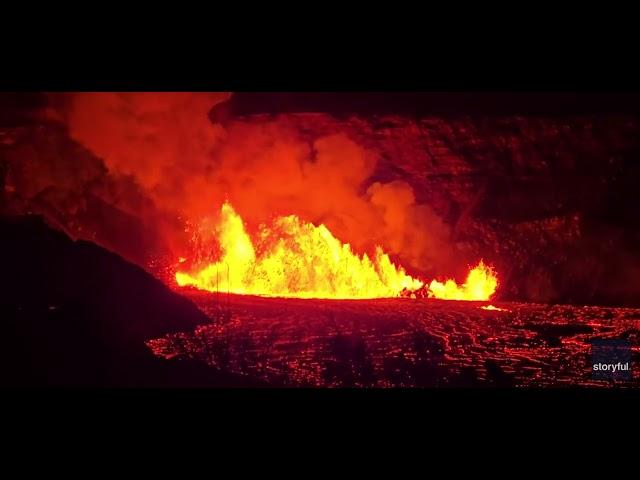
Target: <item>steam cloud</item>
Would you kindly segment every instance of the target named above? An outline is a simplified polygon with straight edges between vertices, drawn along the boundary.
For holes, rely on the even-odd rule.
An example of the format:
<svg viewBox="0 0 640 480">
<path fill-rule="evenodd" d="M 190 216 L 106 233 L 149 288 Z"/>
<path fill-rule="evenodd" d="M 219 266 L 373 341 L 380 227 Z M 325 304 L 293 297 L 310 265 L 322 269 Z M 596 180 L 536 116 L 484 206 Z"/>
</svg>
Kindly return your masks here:
<svg viewBox="0 0 640 480">
<path fill-rule="evenodd" d="M 447 245 L 448 228 L 427 205 L 417 204 L 412 187 L 403 180 L 371 181 L 379 156 L 378 152 L 363 147 L 343 133 L 316 134 L 303 131 L 292 116 L 282 116 L 267 120 L 236 120 L 224 126 L 212 124 L 208 116 L 211 107 L 231 97 L 229 93 L 77 93 L 55 101 L 72 138 L 103 160 L 111 175 L 135 182 L 165 218 L 177 218 L 195 225 L 206 225 L 209 218 L 217 213 L 224 200 L 229 200 L 248 225 L 249 231 L 279 215 L 295 214 L 307 221 L 324 224 L 340 239 L 351 244 L 357 252 L 371 251 L 377 243 L 407 266 L 422 272 L 448 263 L 450 249 Z M 178 224 L 162 229 L 162 234 L 168 236 L 166 243 L 176 249 L 185 248 L 185 231 Z"/>
</svg>

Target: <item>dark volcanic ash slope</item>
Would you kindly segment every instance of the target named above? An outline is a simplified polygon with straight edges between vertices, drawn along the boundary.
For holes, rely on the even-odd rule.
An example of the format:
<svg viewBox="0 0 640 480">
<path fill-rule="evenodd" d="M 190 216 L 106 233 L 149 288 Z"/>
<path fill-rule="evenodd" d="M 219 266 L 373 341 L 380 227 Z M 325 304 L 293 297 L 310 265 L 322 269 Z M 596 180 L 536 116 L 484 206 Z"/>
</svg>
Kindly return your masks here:
<svg viewBox="0 0 640 480">
<path fill-rule="evenodd" d="M 73 241 L 61 233 L 48 228 L 40 217 L 1 218 L 0 223 L 0 261 L 3 271 L 2 294 L 0 298 L 0 328 L 3 346 L 0 350 L 0 386 L 140 386 L 155 387 L 178 386 L 255 386 L 259 384 L 241 377 L 222 373 L 187 361 L 163 361 L 153 356 L 144 341 L 169 333 L 190 330 L 209 321 L 191 302 L 171 291 L 140 268 L 89 242 Z"/>
</svg>

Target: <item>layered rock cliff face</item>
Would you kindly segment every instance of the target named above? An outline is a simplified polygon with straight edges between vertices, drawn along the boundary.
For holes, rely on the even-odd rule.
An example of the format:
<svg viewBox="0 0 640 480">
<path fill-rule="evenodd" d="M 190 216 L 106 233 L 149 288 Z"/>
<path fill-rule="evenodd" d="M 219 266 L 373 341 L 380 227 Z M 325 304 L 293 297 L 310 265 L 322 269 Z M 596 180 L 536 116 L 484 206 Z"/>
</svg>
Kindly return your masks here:
<svg viewBox="0 0 640 480">
<path fill-rule="evenodd" d="M 278 118 L 289 123 L 311 142 L 316 138 L 339 132 L 378 154 L 377 168 L 368 182 L 401 180 L 411 185 L 417 202 L 429 205 L 448 233 L 446 243 L 457 259 L 453 272 L 418 272 L 427 275 L 446 273 L 461 278 L 468 265 L 482 258 L 496 266 L 500 275 L 500 298 L 540 302 L 640 305 L 640 228 L 638 218 L 640 167 L 640 120 L 634 114 L 616 114 L 544 116 L 491 115 L 456 116 L 290 114 Z M 114 175 L 90 152 L 71 140 L 63 125 L 33 119 L 14 121 L 7 115 L 0 130 L 0 154 L 3 212 L 44 214 L 50 222 L 76 237 L 94 241 L 142 265 L 167 251 L 158 225 L 176 220 L 164 217 L 131 177 Z M 275 118 L 266 114 L 226 118 L 227 122 L 265 123 Z"/>
<path fill-rule="evenodd" d="M 108 171 L 103 162 L 89 151 L 70 139 L 63 125 L 31 121 L 18 127 L 0 129 L 0 167 L 2 186 L 0 204 L 3 212 L 15 215 L 34 213 L 43 215 L 49 224 L 67 233 L 72 237 L 93 241 L 114 251 L 134 262 L 144 264 L 150 256 L 157 255 L 162 250 L 157 232 L 158 216 L 155 207 L 131 178 L 114 175 Z"/>
<path fill-rule="evenodd" d="M 375 177 L 385 181 L 401 179 L 411 184 L 418 202 L 428 204 L 450 228 L 450 241 L 465 264 L 482 257 L 494 263 L 501 275 L 501 298 L 543 302 L 637 304 L 640 300 L 640 227 L 638 183 L 640 179 L 640 122 L 633 114 L 551 117 L 531 116 L 411 118 L 394 116 L 368 118 L 356 117 L 341 119 L 298 115 L 296 120 L 313 132 L 343 131 L 360 143 L 381 153 Z"/>
</svg>

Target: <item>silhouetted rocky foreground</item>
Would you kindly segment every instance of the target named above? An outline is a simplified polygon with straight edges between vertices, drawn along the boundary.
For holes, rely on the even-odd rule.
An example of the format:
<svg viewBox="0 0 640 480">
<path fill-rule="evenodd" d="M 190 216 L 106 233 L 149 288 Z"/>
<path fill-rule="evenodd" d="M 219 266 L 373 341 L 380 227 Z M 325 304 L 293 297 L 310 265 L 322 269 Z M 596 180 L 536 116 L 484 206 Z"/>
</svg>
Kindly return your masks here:
<svg viewBox="0 0 640 480">
<path fill-rule="evenodd" d="M 209 321 L 190 301 L 170 291 L 160 282 L 138 267 L 94 244 L 82 241 L 75 242 L 62 233 L 49 228 L 39 216 L 0 218 L 0 258 L 3 274 L 2 294 L 0 298 L 0 322 L 2 345 L 0 349 L 0 386 L 54 386 L 167 387 L 171 386 L 190 387 L 207 386 L 244 387 L 264 385 L 243 376 L 228 374 L 188 360 L 166 360 L 155 357 L 145 344 L 146 340 L 174 332 L 190 330 Z"/>
</svg>

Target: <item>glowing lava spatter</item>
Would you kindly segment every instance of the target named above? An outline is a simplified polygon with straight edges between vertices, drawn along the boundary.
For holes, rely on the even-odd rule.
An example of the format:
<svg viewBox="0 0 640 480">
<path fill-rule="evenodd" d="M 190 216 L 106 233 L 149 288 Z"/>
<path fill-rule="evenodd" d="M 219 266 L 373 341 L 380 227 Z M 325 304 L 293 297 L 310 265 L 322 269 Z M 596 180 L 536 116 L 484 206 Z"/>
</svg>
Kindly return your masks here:
<svg viewBox="0 0 640 480">
<path fill-rule="evenodd" d="M 403 291 L 413 292 L 423 287 L 423 282 L 408 275 L 402 267 L 394 265 L 380 247 L 376 248 L 375 257 L 371 260 L 366 254 L 359 256 L 353 252 L 349 244 L 343 244 L 323 225 L 317 226 L 302 221 L 294 215 L 277 218 L 270 227 L 261 226 L 254 243 L 246 231 L 242 220 L 228 202 L 222 206 L 217 232 L 217 238 L 222 254 L 218 261 L 190 272 L 180 271 L 174 276 L 179 286 L 190 286 L 209 291 L 284 297 L 342 299 L 362 299 L 398 297 Z M 434 281 L 430 284 L 428 292 L 429 297 L 462 300 L 486 300 L 495 290 L 497 282 L 492 271 L 482 263 L 471 271 L 466 283 L 459 288 L 452 279 L 443 284 Z"/>
</svg>

